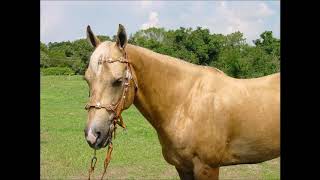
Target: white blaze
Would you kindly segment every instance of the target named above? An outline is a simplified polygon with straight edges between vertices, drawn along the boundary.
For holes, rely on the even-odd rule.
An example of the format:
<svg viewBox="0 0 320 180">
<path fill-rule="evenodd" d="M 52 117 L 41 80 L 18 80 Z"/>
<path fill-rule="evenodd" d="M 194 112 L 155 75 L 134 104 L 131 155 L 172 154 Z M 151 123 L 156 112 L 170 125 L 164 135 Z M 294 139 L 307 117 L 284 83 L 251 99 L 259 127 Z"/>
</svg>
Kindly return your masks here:
<svg viewBox="0 0 320 180">
<path fill-rule="evenodd" d="M 90 128 L 88 132 L 87 140 L 92 144 L 93 144 L 96 142 L 96 138 L 98 137 L 94 136 L 94 135 L 91 128 Z"/>
<path fill-rule="evenodd" d="M 108 57 L 109 51 L 109 46 L 108 48 L 109 43 L 111 43 L 110 41 L 106 41 L 102 43 L 101 43 L 96 49 L 91 56 L 89 64 L 89 66 L 93 72 L 94 72 L 98 74 L 102 71 L 101 70 L 102 66 L 98 64 L 98 63 L 101 57 L 103 59 L 107 57 Z"/>
</svg>

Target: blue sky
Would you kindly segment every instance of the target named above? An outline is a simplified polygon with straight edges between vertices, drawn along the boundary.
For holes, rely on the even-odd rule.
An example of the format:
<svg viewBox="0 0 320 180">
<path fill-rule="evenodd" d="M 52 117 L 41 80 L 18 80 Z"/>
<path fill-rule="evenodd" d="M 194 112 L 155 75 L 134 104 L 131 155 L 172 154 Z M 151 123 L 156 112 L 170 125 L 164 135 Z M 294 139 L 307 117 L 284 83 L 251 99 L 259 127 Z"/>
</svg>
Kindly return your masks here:
<svg viewBox="0 0 320 180">
<path fill-rule="evenodd" d="M 280 1 L 272 1 L 267 1 L 41 1 L 41 41 L 46 43 L 73 40 L 86 37 L 86 26 L 90 25 L 95 34 L 112 36 L 116 33 L 119 23 L 124 25 L 128 34 L 150 27 L 163 27 L 166 29 L 175 29 L 181 27 L 190 27 L 195 28 L 198 26 L 204 27 L 209 29 L 211 33 L 217 33 L 228 34 L 237 31 L 243 32 L 245 37 L 249 43 L 258 38 L 261 33 L 266 30 L 271 30 L 276 37 L 280 38 Z"/>
</svg>

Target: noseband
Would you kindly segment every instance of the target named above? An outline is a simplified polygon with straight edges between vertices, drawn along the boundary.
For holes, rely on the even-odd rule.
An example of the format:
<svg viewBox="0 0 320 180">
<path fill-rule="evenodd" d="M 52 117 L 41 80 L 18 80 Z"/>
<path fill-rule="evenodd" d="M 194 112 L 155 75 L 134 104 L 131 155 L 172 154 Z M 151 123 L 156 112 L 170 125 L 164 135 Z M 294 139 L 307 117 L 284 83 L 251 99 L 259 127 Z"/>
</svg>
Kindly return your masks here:
<svg viewBox="0 0 320 180">
<path fill-rule="evenodd" d="M 101 64 L 105 62 L 108 63 L 112 63 L 117 62 L 126 64 L 126 75 L 125 77 L 122 86 L 124 87 L 121 98 L 116 102 L 118 103 L 106 104 L 101 104 L 100 102 L 92 103 L 90 102 L 85 105 L 85 110 L 90 110 L 90 108 L 100 109 L 103 108 L 109 111 L 113 112 L 114 115 L 113 120 L 114 128 L 116 128 L 116 124 L 120 125 L 122 128 L 126 128 L 126 127 L 123 121 L 121 114 L 124 108 L 125 102 L 125 98 L 126 98 L 128 94 L 128 90 L 130 86 L 130 81 L 133 80 L 135 87 L 135 94 L 137 89 L 137 84 L 135 79 L 133 78 L 132 73 L 132 69 L 131 71 L 132 66 L 128 60 L 127 58 L 127 54 L 125 52 L 125 58 L 121 57 L 119 59 L 115 59 L 109 58 L 106 60 L 99 60 L 98 64 Z"/>
</svg>

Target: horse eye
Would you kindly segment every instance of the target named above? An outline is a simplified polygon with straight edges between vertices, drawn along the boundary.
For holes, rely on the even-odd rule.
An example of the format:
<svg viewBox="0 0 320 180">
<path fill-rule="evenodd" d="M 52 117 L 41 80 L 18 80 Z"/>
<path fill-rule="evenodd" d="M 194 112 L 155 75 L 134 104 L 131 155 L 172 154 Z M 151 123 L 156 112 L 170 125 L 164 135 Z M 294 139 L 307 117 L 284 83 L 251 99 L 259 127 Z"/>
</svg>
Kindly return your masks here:
<svg viewBox="0 0 320 180">
<path fill-rule="evenodd" d="M 112 85 L 114 86 L 118 86 L 121 85 L 121 84 L 123 80 L 122 76 L 121 78 L 119 78 L 113 81 Z"/>
</svg>

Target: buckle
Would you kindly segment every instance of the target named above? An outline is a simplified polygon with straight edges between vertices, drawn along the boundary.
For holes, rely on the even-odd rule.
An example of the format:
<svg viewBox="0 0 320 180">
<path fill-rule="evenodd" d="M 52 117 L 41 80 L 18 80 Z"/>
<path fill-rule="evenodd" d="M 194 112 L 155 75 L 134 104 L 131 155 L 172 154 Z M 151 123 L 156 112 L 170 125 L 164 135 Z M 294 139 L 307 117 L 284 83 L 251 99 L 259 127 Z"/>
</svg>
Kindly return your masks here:
<svg viewBox="0 0 320 180">
<path fill-rule="evenodd" d="M 98 102 L 95 107 L 99 109 L 101 108 L 101 106 L 100 102 Z"/>
</svg>

